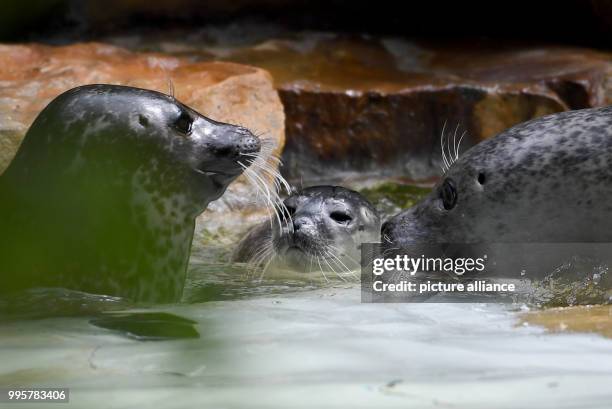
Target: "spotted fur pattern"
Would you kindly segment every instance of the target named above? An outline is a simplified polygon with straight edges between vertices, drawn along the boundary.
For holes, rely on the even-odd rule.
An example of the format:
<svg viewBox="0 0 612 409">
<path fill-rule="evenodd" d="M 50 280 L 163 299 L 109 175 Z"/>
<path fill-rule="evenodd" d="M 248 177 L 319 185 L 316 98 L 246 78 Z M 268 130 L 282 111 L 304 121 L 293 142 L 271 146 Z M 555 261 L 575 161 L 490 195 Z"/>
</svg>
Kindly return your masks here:
<svg viewBox="0 0 612 409">
<path fill-rule="evenodd" d="M 475 146 L 463 154 L 450 168 L 429 196 L 415 206 L 396 215 L 383 226 L 381 242 L 388 249 L 399 248 L 413 243 L 530 242 L 612 242 L 612 107 L 608 107 L 565 112 L 547 116 L 517 125 Z M 452 180 L 456 186 L 457 202 L 451 210 L 444 209 L 441 192 L 445 180 Z"/>
</svg>

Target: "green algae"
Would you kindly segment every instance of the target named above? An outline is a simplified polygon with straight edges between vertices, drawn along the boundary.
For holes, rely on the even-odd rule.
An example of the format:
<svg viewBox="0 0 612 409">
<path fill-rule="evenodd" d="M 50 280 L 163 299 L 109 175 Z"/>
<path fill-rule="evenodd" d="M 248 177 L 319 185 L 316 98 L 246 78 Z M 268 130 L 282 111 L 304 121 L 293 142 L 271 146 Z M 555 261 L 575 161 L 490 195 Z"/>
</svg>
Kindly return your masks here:
<svg viewBox="0 0 612 409">
<path fill-rule="evenodd" d="M 365 188 L 359 191 L 385 216 L 390 216 L 397 213 L 402 210 L 413 206 L 431 192 L 431 188 L 391 182 L 386 182 L 372 187 Z"/>
</svg>

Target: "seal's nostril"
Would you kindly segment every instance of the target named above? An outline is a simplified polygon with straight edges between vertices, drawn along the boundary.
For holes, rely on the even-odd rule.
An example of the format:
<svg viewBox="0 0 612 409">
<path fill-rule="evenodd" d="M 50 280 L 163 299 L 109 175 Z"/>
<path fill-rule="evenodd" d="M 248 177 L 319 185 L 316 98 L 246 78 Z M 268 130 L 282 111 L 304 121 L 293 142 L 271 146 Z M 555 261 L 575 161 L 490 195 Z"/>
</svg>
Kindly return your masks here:
<svg viewBox="0 0 612 409">
<path fill-rule="evenodd" d="M 381 228 L 381 232 L 384 233 L 385 233 L 389 226 L 389 225 L 388 221 L 386 221 L 382 224 Z"/>
<path fill-rule="evenodd" d="M 255 136 L 249 135 L 250 136 L 245 136 L 240 140 L 238 144 L 239 152 L 244 154 L 249 153 L 256 153 L 260 151 L 261 144 L 259 139 Z"/>
<path fill-rule="evenodd" d="M 382 224 L 381 229 L 381 235 L 383 243 L 385 242 L 389 243 L 393 243 L 393 239 L 391 237 L 391 230 L 390 226 L 389 221 L 387 221 Z"/>
<path fill-rule="evenodd" d="M 293 224 L 293 228 L 294 232 L 300 230 L 300 228 L 307 224 L 308 224 L 308 220 L 302 217 L 298 219 L 294 219 Z"/>
</svg>

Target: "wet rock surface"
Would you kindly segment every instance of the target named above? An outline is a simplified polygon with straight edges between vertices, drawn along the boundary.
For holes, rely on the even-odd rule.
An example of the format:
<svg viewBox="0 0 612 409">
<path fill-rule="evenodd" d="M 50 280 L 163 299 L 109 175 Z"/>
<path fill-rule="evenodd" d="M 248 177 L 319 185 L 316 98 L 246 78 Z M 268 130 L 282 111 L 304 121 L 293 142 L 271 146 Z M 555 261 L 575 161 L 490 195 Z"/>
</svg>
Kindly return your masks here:
<svg viewBox="0 0 612 409">
<path fill-rule="evenodd" d="M 90 43 L 59 47 L 37 45 L 0 45 L 0 173 L 9 164 L 28 128 L 38 113 L 55 97 L 64 91 L 80 85 L 96 83 L 106 83 L 119 84 L 168 92 L 172 87 L 177 98 L 206 116 L 219 121 L 243 125 L 257 133 L 266 132 L 260 138 L 270 141 L 275 153 L 279 155 L 284 143 L 284 117 L 282 105 L 272 83 L 270 75 L 262 69 L 232 63 L 206 62 L 195 63 L 183 58 L 151 53 L 135 53 L 107 44 Z M 219 223 L 218 213 L 223 212 L 225 218 L 231 219 L 233 212 L 260 214 L 263 210 L 262 205 L 253 205 L 253 189 L 243 177 L 234 183 L 220 200 L 213 202 L 202 216 L 198 226 L 217 228 Z"/>
<path fill-rule="evenodd" d="M 556 308 L 531 312 L 523 315 L 521 322 L 528 324 L 542 326 L 552 332 L 576 332 L 595 333 L 600 334 L 608 338 L 612 338 L 612 306 L 607 306 L 582 306 L 576 307 Z"/>
<path fill-rule="evenodd" d="M 287 33 L 273 27 L 241 27 L 210 29 L 184 36 L 165 34 L 163 42 L 149 36 L 123 36 L 109 40 L 137 49 L 154 49 L 199 60 L 229 60 L 262 67 L 271 72 L 284 105 L 287 118 L 287 142 L 283 155 L 285 163 L 284 174 L 293 180 L 324 181 L 332 177 L 352 177 L 357 171 L 360 176 L 399 176 L 419 181 L 440 175 L 440 138 L 443 128 L 450 134 L 466 132 L 462 150 L 519 122 L 560 111 L 612 104 L 612 54 L 588 49 L 551 46 L 511 46 L 480 42 L 470 44 L 440 45 L 393 38 L 362 36 L 348 36 L 326 33 Z"/>
</svg>

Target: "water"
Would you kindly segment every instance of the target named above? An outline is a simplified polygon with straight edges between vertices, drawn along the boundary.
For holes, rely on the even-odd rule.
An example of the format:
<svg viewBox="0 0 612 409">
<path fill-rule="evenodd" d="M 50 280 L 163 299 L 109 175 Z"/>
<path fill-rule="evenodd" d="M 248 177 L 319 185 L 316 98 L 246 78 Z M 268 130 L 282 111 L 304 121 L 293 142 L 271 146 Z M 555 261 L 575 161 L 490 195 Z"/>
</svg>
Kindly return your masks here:
<svg viewBox="0 0 612 409">
<path fill-rule="evenodd" d="M 175 305 L 136 305 L 118 298 L 97 296 L 59 289 L 36 289 L 27 294 L 0 300 L 0 386 L 70 387 L 71 407 L 96 408 L 123 408 L 146 407 L 175 408 L 209 407 L 220 408 L 453 408 L 609 408 L 612 401 L 612 340 L 595 333 L 552 333 L 528 322 L 541 323 L 554 330 L 555 318 L 525 318 L 520 305 L 472 304 L 361 304 L 358 282 L 326 281 L 316 274 L 266 274 L 263 278 L 239 264 L 227 264 L 233 241 L 198 238 L 195 246 L 183 301 Z M 371 189 L 365 192 L 380 207 L 393 211 L 426 190 L 391 191 L 402 197 L 391 196 L 386 185 L 383 196 Z M 583 275 L 581 264 L 573 263 L 565 276 Z M 606 318 L 601 306 L 597 311 L 597 326 Z M 572 324 L 586 332 L 590 326 Z M 567 299 L 567 290 L 555 294 Z M 585 322 L 580 316 L 572 322 Z"/>
<path fill-rule="evenodd" d="M 71 387 L 71 407 L 104 408 L 156 407 L 171 408 L 211 407 L 246 408 L 258 407 L 417 408 L 609 408 L 612 401 L 612 341 L 596 334 L 551 334 L 539 327 L 520 324 L 516 307 L 491 304 L 361 304 L 359 284 L 337 282 L 322 284 L 314 281 L 267 278 L 259 282 L 241 268 L 207 260 L 205 255 L 196 254 L 192 261 L 191 275 L 185 302 L 177 305 L 141 306 L 137 309 L 120 300 L 99 300 L 107 311 L 109 305 L 129 311 L 167 313 L 193 323 L 199 337 L 159 341 L 140 341 L 123 332 L 94 326 L 89 322 L 96 313 L 95 303 L 72 303 L 68 309 L 79 310 L 77 304 L 88 307 L 73 316 L 6 320 L 0 324 L 0 385 Z"/>
</svg>

